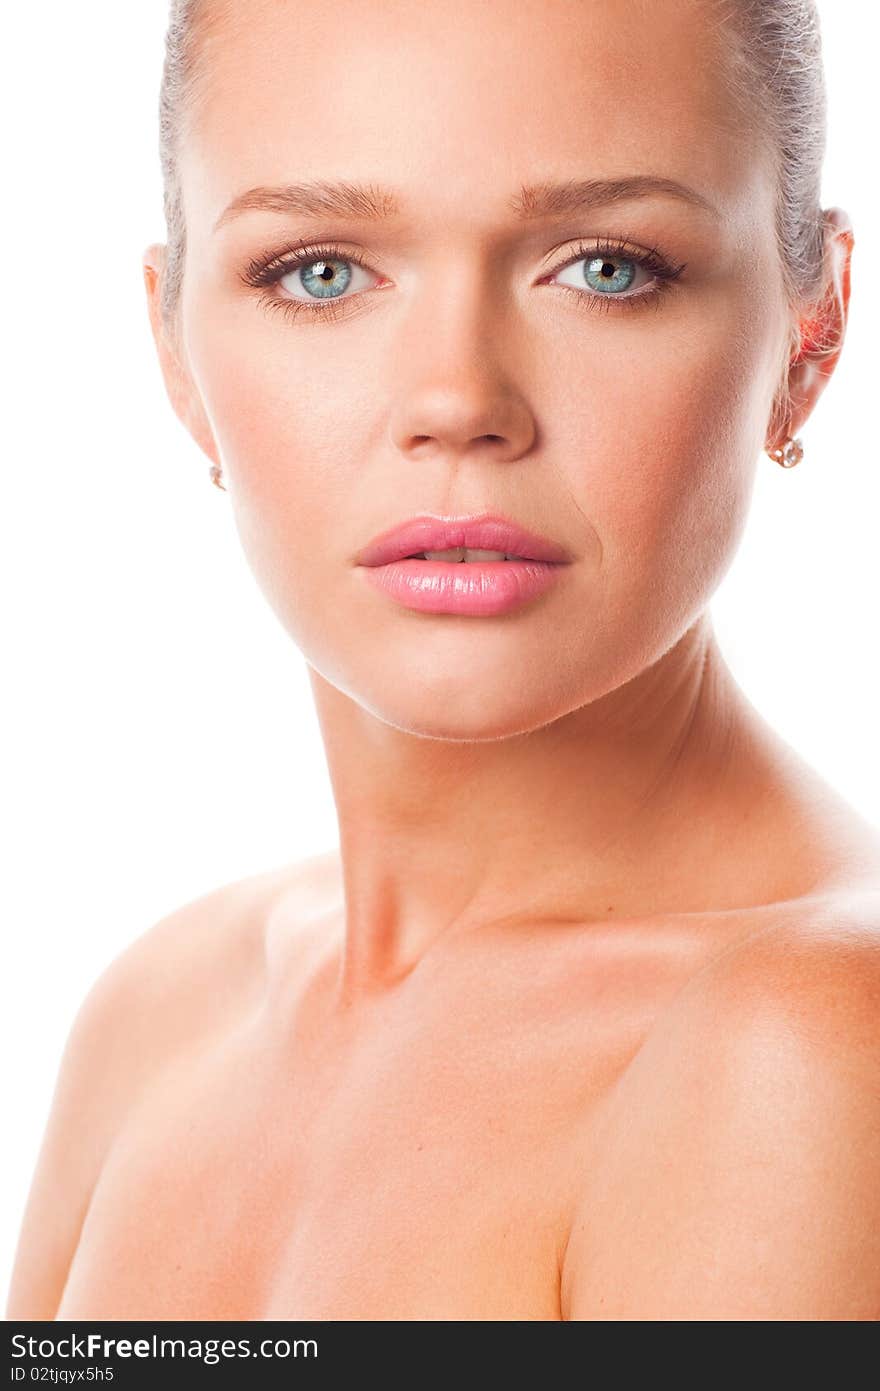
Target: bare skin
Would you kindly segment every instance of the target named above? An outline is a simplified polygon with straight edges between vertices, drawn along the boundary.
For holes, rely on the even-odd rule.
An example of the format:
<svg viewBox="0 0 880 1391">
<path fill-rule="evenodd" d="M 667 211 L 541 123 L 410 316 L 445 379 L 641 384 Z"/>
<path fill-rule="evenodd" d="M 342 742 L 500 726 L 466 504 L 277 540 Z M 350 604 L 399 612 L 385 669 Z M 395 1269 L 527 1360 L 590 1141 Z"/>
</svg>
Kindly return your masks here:
<svg viewBox="0 0 880 1391">
<path fill-rule="evenodd" d="M 784 369 L 792 402 L 783 433 L 798 433 L 835 368 L 846 320 L 852 235 L 845 213 L 831 214 L 823 314 L 835 353 L 788 361 L 798 314 L 784 297 L 772 226 L 773 172 L 724 103 L 722 34 L 698 0 L 674 0 L 677 14 L 602 0 L 468 7 L 383 3 L 398 57 L 377 36 L 375 4 L 354 0 L 337 7 L 337 39 L 310 62 L 311 21 L 281 24 L 282 7 L 254 1 L 211 32 L 211 83 L 185 151 L 188 263 L 179 335 L 159 319 L 163 248 L 144 257 L 151 318 L 171 402 L 207 456 L 222 465 L 243 546 L 260 584 L 308 662 L 339 818 L 339 852 L 222 888 L 160 922 L 113 963 L 85 1001 L 70 1039 L 22 1231 L 9 1317 L 323 1319 L 873 1318 L 879 1314 L 880 837 L 761 720 L 724 665 L 706 605 L 733 556 Z M 404 612 L 366 588 L 353 556 L 375 533 L 417 512 L 456 513 L 499 509 L 566 544 L 576 558 L 563 584 L 514 616 L 480 621 Z M 372 268 L 337 321 L 284 320 L 235 277 L 248 260 L 304 236 L 364 250 Z M 591 314 L 545 276 L 585 237 L 625 236 L 636 247 L 663 246 L 687 271 L 655 304 Z M 383 227 L 251 209 L 212 230 L 234 195 L 293 178 L 368 179 L 401 191 L 406 217 Z M 716 213 L 656 195 L 521 227 L 505 203 L 523 182 L 659 174 L 695 188 Z"/>
<path fill-rule="evenodd" d="M 880 960 L 876 923 L 880 894 L 877 839 L 755 719 L 742 769 L 764 778 L 727 807 L 744 906 L 700 912 L 591 916 L 476 923 L 445 934 L 397 979 L 371 990 L 345 988 L 345 895 L 338 853 L 230 885 L 172 914 L 119 956 L 86 999 L 71 1039 L 25 1220 L 8 1316 L 28 1318 L 432 1319 L 871 1318 L 878 1316 L 875 1069 Z"/>
</svg>

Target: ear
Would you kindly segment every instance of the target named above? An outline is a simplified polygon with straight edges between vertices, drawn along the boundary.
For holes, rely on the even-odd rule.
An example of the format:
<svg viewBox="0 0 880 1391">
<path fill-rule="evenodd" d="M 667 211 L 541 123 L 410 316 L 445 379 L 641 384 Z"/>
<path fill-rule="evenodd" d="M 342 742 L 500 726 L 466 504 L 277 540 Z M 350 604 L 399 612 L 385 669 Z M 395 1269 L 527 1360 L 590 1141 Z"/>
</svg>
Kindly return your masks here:
<svg viewBox="0 0 880 1391">
<path fill-rule="evenodd" d="M 167 247 L 162 244 L 150 244 L 143 253 L 142 262 L 151 327 L 167 392 L 175 413 L 202 450 L 216 465 L 220 463 L 217 447 L 199 393 L 186 366 L 180 344 L 175 333 L 165 321 L 162 311 L 161 302 Z"/>
<path fill-rule="evenodd" d="M 786 390 L 782 394 L 783 408 L 775 415 L 767 448 L 781 444 L 786 436 L 795 437 L 807 421 L 833 373 L 842 351 L 848 315 L 851 263 L 854 235 L 849 217 L 842 209 L 833 208 L 824 211 L 824 282 L 819 298 L 804 308 L 798 327 L 798 340 L 789 361 Z"/>
</svg>

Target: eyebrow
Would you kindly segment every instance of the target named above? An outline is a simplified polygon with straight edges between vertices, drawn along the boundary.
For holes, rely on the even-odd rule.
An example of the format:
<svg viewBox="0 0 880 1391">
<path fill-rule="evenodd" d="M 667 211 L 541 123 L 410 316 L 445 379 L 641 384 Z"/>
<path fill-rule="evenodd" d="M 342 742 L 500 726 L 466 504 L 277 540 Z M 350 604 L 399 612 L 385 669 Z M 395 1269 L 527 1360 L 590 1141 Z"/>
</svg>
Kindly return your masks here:
<svg viewBox="0 0 880 1391">
<path fill-rule="evenodd" d="M 225 208 L 214 225 L 214 232 L 242 213 L 257 210 L 312 217 L 337 217 L 366 222 L 386 221 L 401 215 L 401 205 L 394 191 L 372 185 L 347 182 L 316 181 L 295 183 L 275 187 L 258 186 L 241 193 Z M 718 211 L 710 201 L 695 189 L 667 177 L 651 175 L 638 175 L 617 179 L 592 179 L 525 185 L 507 203 L 514 217 L 523 221 L 581 211 L 626 200 L 663 196 L 680 200 L 719 216 Z"/>
</svg>

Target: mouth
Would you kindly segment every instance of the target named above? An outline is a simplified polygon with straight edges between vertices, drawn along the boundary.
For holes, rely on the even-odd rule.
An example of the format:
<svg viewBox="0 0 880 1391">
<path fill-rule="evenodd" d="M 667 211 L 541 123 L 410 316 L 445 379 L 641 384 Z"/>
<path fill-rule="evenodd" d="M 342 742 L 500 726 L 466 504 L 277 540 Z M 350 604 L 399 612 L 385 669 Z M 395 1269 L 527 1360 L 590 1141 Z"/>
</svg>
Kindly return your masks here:
<svg viewBox="0 0 880 1391">
<path fill-rule="evenodd" d="M 372 540 L 358 555 L 357 564 L 373 568 L 401 561 L 432 561 L 460 565 L 479 563 L 542 562 L 552 564 L 568 564 L 572 558 L 562 546 L 550 539 L 528 531 L 506 517 L 484 515 L 477 517 L 447 518 L 427 516 L 415 517 Z"/>
</svg>

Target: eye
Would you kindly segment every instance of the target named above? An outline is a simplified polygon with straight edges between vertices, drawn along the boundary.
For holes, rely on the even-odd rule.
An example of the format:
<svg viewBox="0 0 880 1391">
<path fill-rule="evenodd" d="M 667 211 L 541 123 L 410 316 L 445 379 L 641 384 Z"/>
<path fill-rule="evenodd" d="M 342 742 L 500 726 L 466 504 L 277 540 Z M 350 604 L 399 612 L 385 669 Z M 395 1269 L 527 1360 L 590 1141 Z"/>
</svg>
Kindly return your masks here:
<svg viewBox="0 0 880 1391">
<path fill-rule="evenodd" d="M 356 292 L 369 286 L 371 272 L 354 260 L 337 256 L 322 255 L 317 257 L 313 257 L 286 271 L 277 278 L 277 283 L 290 298 L 306 301 L 339 300 L 348 291 Z"/>
<path fill-rule="evenodd" d="M 567 275 L 569 280 L 559 279 L 558 283 L 604 295 L 620 296 L 630 291 L 639 291 L 655 279 L 657 273 L 650 270 L 633 257 L 621 255 L 617 253 L 601 251 L 597 254 L 592 252 L 565 266 L 556 276 Z"/>
<path fill-rule="evenodd" d="M 360 291 L 388 284 L 363 255 L 348 254 L 347 249 L 331 243 L 316 245 L 299 243 L 271 257 L 251 260 L 241 273 L 242 282 L 261 291 L 260 298 L 266 309 L 291 318 L 302 316 L 332 320 L 356 311 L 358 302 L 366 302 Z M 636 308 L 661 294 L 686 268 L 672 263 L 656 248 L 634 251 L 626 242 L 607 238 L 579 245 L 550 279 L 566 274 L 572 278 L 569 282 L 558 280 L 559 287 L 576 296 L 576 302 L 586 308 Z"/>
<path fill-rule="evenodd" d="M 611 309 L 616 303 L 622 308 L 635 307 L 668 289 L 684 269 L 686 263 L 674 264 L 655 246 L 648 250 L 634 250 L 613 239 L 609 242 L 580 243 L 574 258 L 570 256 L 549 278 L 563 289 L 576 292 L 587 309 Z"/>
<path fill-rule="evenodd" d="M 333 319 L 349 312 L 349 303 L 360 298 L 359 292 L 381 278 L 360 256 L 353 255 L 333 244 L 320 245 L 300 243 L 272 256 L 250 260 L 241 273 L 242 283 L 260 291 L 260 299 L 267 311 L 278 312 L 291 319 L 301 315 Z"/>
</svg>

